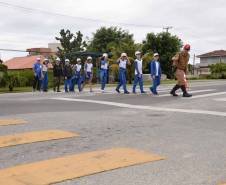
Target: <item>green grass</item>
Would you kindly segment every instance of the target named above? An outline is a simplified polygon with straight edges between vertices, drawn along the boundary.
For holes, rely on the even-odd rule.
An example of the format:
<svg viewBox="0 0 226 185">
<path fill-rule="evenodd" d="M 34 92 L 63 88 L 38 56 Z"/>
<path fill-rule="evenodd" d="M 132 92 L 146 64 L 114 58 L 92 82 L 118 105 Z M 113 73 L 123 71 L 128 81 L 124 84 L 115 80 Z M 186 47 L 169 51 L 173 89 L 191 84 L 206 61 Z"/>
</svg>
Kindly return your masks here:
<svg viewBox="0 0 226 185">
<path fill-rule="evenodd" d="M 12 90 L 14 91 L 9 91 L 9 89 L 7 88 L 0 88 L 0 94 L 7 93 L 18 93 L 27 92 L 31 92 L 32 90 L 32 88 L 30 87 L 16 87 Z"/>
</svg>

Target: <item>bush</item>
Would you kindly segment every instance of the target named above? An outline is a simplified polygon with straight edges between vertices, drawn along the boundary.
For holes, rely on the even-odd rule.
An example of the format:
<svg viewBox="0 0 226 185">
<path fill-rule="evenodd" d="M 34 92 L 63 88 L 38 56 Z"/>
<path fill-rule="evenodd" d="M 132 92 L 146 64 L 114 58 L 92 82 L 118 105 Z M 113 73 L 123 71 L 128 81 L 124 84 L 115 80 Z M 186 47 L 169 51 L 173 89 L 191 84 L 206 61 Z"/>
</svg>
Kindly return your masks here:
<svg viewBox="0 0 226 185">
<path fill-rule="evenodd" d="M 226 64 L 224 63 L 216 63 L 218 64 L 214 64 L 210 66 L 211 75 L 208 77 L 215 79 L 226 79 Z"/>
<path fill-rule="evenodd" d="M 16 86 L 19 82 L 17 77 L 13 74 L 9 74 L 11 75 L 8 75 L 8 82 L 7 80 L 8 86 L 10 91 L 13 91 L 13 88 L 16 87 Z"/>
<path fill-rule="evenodd" d="M 33 72 L 30 70 L 19 70 L 17 71 L 9 71 L 8 74 L 10 76 L 11 80 L 12 78 L 15 79 L 15 84 L 14 82 L 15 87 L 20 87 L 31 86 L 33 82 Z"/>
<path fill-rule="evenodd" d="M 226 79 L 226 72 L 222 73 L 214 73 L 210 75 L 207 76 L 207 79 Z"/>
<path fill-rule="evenodd" d="M 226 72 L 226 64 L 224 63 L 219 63 L 211 65 L 210 66 L 210 70 L 212 74 L 222 73 Z"/>
<path fill-rule="evenodd" d="M 0 70 L 1 72 L 5 72 L 6 73 L 8 68 L 7 67 L 6 65 L 2 64 L 0 64 Z"/>
<path fill-rule="evenodd" d="M 149 74 L 150 72 L 149 68 L 149 64 L 153 59 L 153 53 L 148 53 L 144 55 L 143 58 L 143 70 L 144 74 Z"/>
<path fill-rule="evenodd" d="M 7 66 L 6 66 L 2 64 L 0 64 L 0 87 L 5 87 L 7 84 Z"/>
<path fill-rule="evenodd" d="M 119 74 L 119 68 L 118 64 L 113 64 L 110 66 L 109 73 L 110 82 L 115 82 L 119 80 L 118 78 Z"/>
<path fill-rule="evenodd" d="M 27 87 L 32 86 L 34 78 L 34 75 L 32 70 L 19 70 L 15 71 L 9 71 L 8 74 L 8 84 L 12 83 L 12 78 L 14 82 L 13 81 L 14 87 Z M 49 82 L 48 85 L 50 88 L 53 87 L 53 71 L 51 70 L 49 70 L 48 73 Z"/>
</svg>

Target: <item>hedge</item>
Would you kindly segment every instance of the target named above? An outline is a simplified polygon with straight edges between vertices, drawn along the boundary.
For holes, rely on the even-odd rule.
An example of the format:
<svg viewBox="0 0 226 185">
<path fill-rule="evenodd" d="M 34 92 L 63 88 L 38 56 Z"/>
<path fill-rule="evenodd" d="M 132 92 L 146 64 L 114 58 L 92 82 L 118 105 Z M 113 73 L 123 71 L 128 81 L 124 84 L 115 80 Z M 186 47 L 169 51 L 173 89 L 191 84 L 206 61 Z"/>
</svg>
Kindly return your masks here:
<svg viewBox="0 0 226 185">
<path fill-rule="evenodd" d="M 13 85 L 15 87 L 25 87 L 32 86 L 34 78 L 33 71 L 31 70 L 18 70 L 14 71 L 8 71 L 8 83 Z M 51 87 L 53 86 L 53 74 L 52 70 L 49 70 L 48 72 L 49 82 L 48 86 Z"/>
</svg>

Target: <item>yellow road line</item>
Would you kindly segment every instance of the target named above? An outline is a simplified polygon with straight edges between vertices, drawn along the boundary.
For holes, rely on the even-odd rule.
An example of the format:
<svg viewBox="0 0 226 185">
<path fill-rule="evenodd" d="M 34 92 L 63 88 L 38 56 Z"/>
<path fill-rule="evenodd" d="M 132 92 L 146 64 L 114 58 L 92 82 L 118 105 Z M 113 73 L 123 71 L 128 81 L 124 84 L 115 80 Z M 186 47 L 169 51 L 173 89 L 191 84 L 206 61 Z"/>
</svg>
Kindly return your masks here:
<svg viewBox="0 0 226 185">
<path fill-rule="evenodd" d="M 23 133 L 11 135 L 4 136 L 0 136 L 0 148 L 3 147 L 13 146 L 22 144 L 26 144 L 30 143 L 46 141 L 51 140 L 61 139 L 74 137 L 78 136 L 77 134 L 69 132 L 58 130 L 49 130 L 45 131 L 39 131 Z"/>
<path fill-rule="evenodd" d="M 164 158 L 155 154 L 151 154 L 136 150 L 124 148 L 109 149 L 111 150 L 98 151 L 80 154 L 53 159 L 34 163 L 29 164 L 21 165 L 14 167 L 0 170 L 0 184 L 5 185 L 45 185 L 52 184 L 85 176 L 102 172 L 120 168 L 125 167 L 141 164 L 154 161 L 163 160 Z"/>
<path fill-rule="evenodd" d="M 20 119 L 1 119 L 0 122 L 0 126 L 14 125 L 23 124 L 27 123 L 27 121 Z"/>
</svg>

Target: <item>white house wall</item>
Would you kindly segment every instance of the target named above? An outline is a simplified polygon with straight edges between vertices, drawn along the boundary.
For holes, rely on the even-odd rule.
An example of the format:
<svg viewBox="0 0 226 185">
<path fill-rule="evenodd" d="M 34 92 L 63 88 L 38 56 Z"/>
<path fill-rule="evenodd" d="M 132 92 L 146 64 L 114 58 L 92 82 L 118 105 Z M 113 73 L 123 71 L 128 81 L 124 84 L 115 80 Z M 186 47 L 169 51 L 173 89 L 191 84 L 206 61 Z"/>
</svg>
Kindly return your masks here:
<svg viewBox="0 0 226 185">
<path fill-rule="evenodd" d="M 200 67 L 206 67 L 213 64 L 220 63 L 221 60 L 221 63 L 226 63 L 226 57 L 220 57 L 222 58 L 218 57 L 212 57 L 210 58 L 201 58 L 200 61 Z"/>
</svg>

